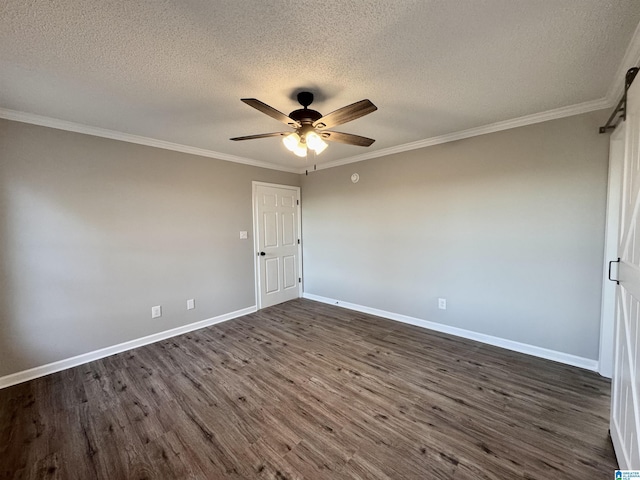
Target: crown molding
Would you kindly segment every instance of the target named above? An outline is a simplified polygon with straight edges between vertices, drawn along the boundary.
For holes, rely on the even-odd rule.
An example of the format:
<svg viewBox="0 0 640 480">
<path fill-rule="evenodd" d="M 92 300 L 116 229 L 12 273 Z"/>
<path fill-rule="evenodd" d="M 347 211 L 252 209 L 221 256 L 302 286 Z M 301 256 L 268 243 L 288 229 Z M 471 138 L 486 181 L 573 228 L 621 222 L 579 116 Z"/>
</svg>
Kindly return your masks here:
<svg viewBox="0 0 640 480">
<path fill-rule="evenodd" d="M 628 69 L 639 66 L 640 62 L 640 24 L 639 22 L 617 70 L 606 96 L 612 107 L 618 102 L 624 92 L 625 76 Z"/>
<path fill-rule="evenodd" d="M 640 24 L 638 24 L 605 97 L 595 100 L 503 121 L 466 130 L 429 138 L 405 144 L 369 152 L 354 156 L 316 165 L 314 170 L 320 170 L 363 161 L 472 137 L 580 114 L 613 107 L 623 93 L 624 85 L 624 76 L 629 68 L 640 65 Z M 304 174 L 309 168 L 301 168 L 287 167 L 252 159 L 146 137 L 81 124 L 29 113 L 0 108 L 0 118 L 121 141 L 164 149 L 258 167 L 292 173 Z"/>
<path fill-rule="evenodd" d="M 581 114 L 603 109 L 609 108 L 614 104 L 606 97 L 600 99 L 538 113 L 469 129 L 400 145 L 370 152 L 363 154 L 317 165 L 316 170 L 320 170 L 358 162 L 436 145 L 473 137 L 515 128 L 543 122 Z M 299 174 L 304 174 L 307 168 L 298 170 Z"/>
<path fill-rule="evenodd" d="M 299 173 L 297 168 L 286 167 L 261 161 L 214 151 L 131 134 L 86 125 L 34 114 L 7 109 L 0 107 L 0 118 L 30 124 L 48 127 L 56 129 L 116 140 L 163 149 L 247 165 L 292 173 Z"/>
<path fill-rule="evenodd" d="M 369 152 L 359 155 L 325 163 L 317 164 L 315 170 L 320 170 L 363 161 L 482 135 L 557 119 L 612 107 L 616 101 L 611 101 L 607 96 L 600 99 L 529 115 L 461 131 L 425 139 L 396 146 Z M 286 167 L 261 161 L 165 141 L 76 123 L 39 115 L 0 108 L 0 118 L 63 130 L 122 141 L 227 161 L 291 173 L 304 174 L 309 171 L 309 167 L 300 168 Z M 631 47 L 628 52 L 632 51 Z"/>
</svg>

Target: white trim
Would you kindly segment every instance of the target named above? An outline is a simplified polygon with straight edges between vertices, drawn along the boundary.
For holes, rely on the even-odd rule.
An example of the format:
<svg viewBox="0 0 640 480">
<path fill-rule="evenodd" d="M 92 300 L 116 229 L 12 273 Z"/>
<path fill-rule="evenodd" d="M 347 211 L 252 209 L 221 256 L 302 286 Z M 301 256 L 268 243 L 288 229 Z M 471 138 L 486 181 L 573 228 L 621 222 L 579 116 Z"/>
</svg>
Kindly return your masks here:
<svg viewBox="0 0 640 480">
<path fill-rule="evenodd" d="M 397 146 L 369 152 L 359 155 L 317 165 L 316 169 L 325 169 L 444 143 L 547 121 L 613 107 L 621 96 L 624 88 L 624 77 L 628 68 L 640 65 L 640 24 L 638 24 L 624 54 L 605 97 L 598 99 L 517 118 L 425 139 Z M 286 167 L 271 163 L 156 139 L 99 128 L 39 115 L 2 108 L 0 108 L 0 118 L 112 139 L 191 154 L 227 161 L 292 173 L 304 174 L 309 168 Z"/>
<path fill-rule="evenodd" d="M 640 60 L 640 24 L 639 22 L 617 70 L 612 80 L 612 83 L 606 95 L 607 100 L 614 106 L 621 98 L 624 90 L 625 78 L 626 73 L 630 68 L 639 66 Z"/>
<path fill-rule="evenodd" d="M 258 252 L 260 251 L 259 238 L 259 225 L 257 216 L 258 212 L 256 205 L 256 187 L 261 186 L 294 190 L 297 192 L 297 198 L 298 202 L 297 209 L 297 227 L 299 243 L 298 244 L 298 272 L 300 280 L 303 276 L 302 269 L 302 236 L 301 215 L 302 217 L 301 207 L 302 203 L 301 198 L 301 188 L 297 186 L 270 183 L 258 181 L 252 181 L 253 229 L 254 227 L 254 263 L 255 285 L 256 304 L 258 309 L 262 309 L 262 302 L 260 280 L 260 264 L 258 260 Z M 303 293 L 302 282 L 298 281 L 298 298 L 302 297 Z"/>
<path fill-rule="evenodd" d="M 488 335 L 421 319 L 342 301 L 312 294 L 304 293 L 303 298 L 337 306 L 389 319 L 456 336 L 473 340 L 514 351 L 597 372 L 598 368 L 598 361 L 548 349 Z"/>
<path fill-rule="evenodd" d="M 602 291 L 599 351 L 599 374 L 610 379 L 613 375 L 615 316 L 616 284 L 608 280 L 608 273 L 609 261 L 615 260 L 618 255 L 619 231 L 623 178 L 623 172 L 625 149 L 625 122 L 620 122 L 610 137 L 608 181 L 605 230 L 605 242 L 603 254 Z"/>
<path fill-rule="evenodd" d="M 52 128 L 137 144 L 195 155 L 257 167 L 293 173 L 299 173 L 297 168 L 286 167 L 266 162 L 228 154 L 201 148 L 179 144 L 157 139 L 110 130 L 57 119 L 39 115 L 0 108 L 0 117 L 9 120 Z"/>
<path fill-rule="evenodd" d="M 370 152 L 330 162 L 317 164 L 316 170 L 320 170 L 427 147 L 496 132 L 543 122 L 612 107 L 616 101 L 605 97 L 600 99 L 538 113 L 469 129 Z M 0 118 L 85 134 L 185 153 L 264 168 L 299 174 L 303 174 L 308 170 L 308 166 L 302 168 L 286 167 L 266 162 L 204 149 L 126 133 L 99 128 L 33 114 L 0 108 Z"/>
<path fill-rule="evenodd" d="M 256 307 L 258 311 L 262 308 L 261 305 L 260 268 L 258 256 L 259 249 L 258 226 L 256 202 L 256 182 L 252 180 L 252 222 L 254 250 L 253 249 L 254 265 L 254 274 L 255 296 Z"/>
<path fill-rule="evenodd" d="M 179 335 L 237 318 L 257 311 L 256 305 L 186 325 L 136 339 L 69 358 L 8 375 L 0 378 L 0 389 L 77 366 L 112 355 L 160 341 Z"/>
<path fill-rule="evenodd" d="M 631 463 L 628 457 L 627 452 L 625 448 L 623 448 L 624 442 L 620 429 L 617 422 L 615 420 L 612 414 L 610 425 L 610 436 L 614 447 L 614 451 L 616 455 L 616 459 L 618 462 L 618 466 L 620 470 L 627 470 L 632 469 Z"/>
<path fill-rule="evenodd" d="M 317 170 L 325 169 L 385 156 L 404 152 L 487 134 L 543 122 L 581 114 L 612 107 L 614 103 L 607 98 L 600 99 L 538 113 L 465 130 L 400 145 L 370 152 L 359 155 L 317 165 Z M 305 173 L 306 168 L 297 170 L 301 174 Z"/>
</svg>

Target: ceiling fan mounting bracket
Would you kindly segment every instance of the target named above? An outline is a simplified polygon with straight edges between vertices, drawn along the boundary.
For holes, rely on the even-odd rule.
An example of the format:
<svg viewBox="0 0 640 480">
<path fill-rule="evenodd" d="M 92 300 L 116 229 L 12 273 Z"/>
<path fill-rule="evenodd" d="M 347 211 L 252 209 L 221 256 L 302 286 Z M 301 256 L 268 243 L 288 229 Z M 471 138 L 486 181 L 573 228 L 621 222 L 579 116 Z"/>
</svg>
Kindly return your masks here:
<svg viewBox="0 0 640 480">
<path fill-rule="evenodd" d="M 312 102 L 313 104 L 314 97 L 313 93 L 305 91 L 297 93 L 297 99 L 300 104 L 305 108 L 307 108 Z"/>
</svg>

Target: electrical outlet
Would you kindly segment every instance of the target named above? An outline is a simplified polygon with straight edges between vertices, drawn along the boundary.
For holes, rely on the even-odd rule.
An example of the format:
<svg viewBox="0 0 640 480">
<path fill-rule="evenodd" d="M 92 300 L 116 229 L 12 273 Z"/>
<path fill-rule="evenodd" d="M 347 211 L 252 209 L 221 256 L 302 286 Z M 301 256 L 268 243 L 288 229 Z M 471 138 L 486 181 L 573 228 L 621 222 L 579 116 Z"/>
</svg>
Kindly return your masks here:
<svg viewBox="0 0 640 480">
<path fill-rule="evenodd" d="M 187 310 L 190 310 L 195 308 L 195 300 L 193 299 L 188 299 L 187 302 Z"/>
<path fill-rule="evenodd" d="M 162 310 L 161 306 L 154 306 L 153 308 L 152 306 L 151 312 L 152 318 L 157 318 L 162 316 Z"/>
<path fill-rule="evenodd" d="M 446 298 L 438 298 L 438 308 L 444 310 L 448 309 L 447 308 Z"/>
</svg>

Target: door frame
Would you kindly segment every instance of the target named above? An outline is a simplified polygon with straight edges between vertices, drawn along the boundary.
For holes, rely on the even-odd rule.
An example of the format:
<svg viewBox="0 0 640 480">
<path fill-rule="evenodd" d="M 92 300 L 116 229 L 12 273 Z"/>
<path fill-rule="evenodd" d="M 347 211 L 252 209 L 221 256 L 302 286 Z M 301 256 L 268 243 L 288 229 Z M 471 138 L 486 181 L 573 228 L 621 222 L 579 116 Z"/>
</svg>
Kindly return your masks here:
<svg viewBox="0 0 640 480">
<path fill-rule="evenodd" d="M 259 247 L 259 222 L 257 216 L 258 215 L 256 202 L 257 198 L 256 192 L 258 186 L 262 186 L 287 189 L 296 191 L 298 200 L 297 211 L 297 233 L 299 241 L 297 249 L 299 278 L 302 280 L 298 282 L 298 298 L 302 297 L 303 289 L 302 251 L 301 203 L 302 204 L 300 187 L 296 186 L 270 183 L 257 181 L 252 181 L 252 202 L 253 222 L 254 258 L 255 291 L 256 305 L 258 310 L 262 309 L 261 286 L 260 282 L 261 276 L 259 257 L 260 248 Z"/>
<path fill-rule="evenodd" d="M 625 122 L 620 122 L 610 137 L 608 181 L 606 213 L 602 295 L 598 371 L 600 375 L 611 379 L 613 374 L 614 351 L 616 284 L 608 280 L 608 273 L 609 261 L 617 259 L 620 230 L 620 221 L 623 169 L 625 149 Z"/>
</svg>

